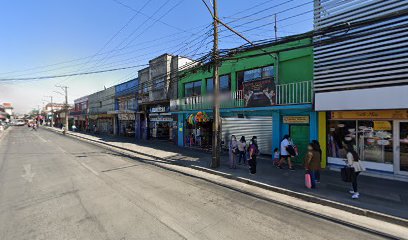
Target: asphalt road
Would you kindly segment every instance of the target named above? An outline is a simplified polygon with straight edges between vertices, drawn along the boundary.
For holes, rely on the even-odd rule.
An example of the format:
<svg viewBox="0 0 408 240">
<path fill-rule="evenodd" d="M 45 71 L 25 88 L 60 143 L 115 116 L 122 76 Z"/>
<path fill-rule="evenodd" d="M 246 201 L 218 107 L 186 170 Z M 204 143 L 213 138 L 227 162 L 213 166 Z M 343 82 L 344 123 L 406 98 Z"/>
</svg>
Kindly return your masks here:
<svg viewBox="0 0 408 240">
<path fill-rule="evenodd" d="M 376 236 L 261 200 L 204 181 L 165 170 L 123 157 L 102 148 L 44 130 L 32 131 L 26 127 L 13 127 L 0 142 L 0 240 L 39 239 L 55 240 L 60 239 L 115 239 L 119 240 L 132 239 L 267 239 L 332 239 L 350 240 L 355 239 L 381 239 Z"/>
</svg>

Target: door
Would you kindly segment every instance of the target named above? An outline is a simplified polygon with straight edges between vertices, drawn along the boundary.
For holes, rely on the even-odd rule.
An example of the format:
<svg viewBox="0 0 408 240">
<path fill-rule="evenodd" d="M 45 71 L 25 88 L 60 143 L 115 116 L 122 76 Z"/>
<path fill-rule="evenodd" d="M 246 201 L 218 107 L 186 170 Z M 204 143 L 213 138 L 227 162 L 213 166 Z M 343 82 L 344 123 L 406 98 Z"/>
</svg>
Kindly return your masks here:
<svg viewBox="0 0 408 240">
<path fill-rule="evenodd" d="M 396 156 L 395 169 L 397 174 L 406 175 L 408 175 L 408 121 L 400 121 L 397 123 L 396 136 L 396 150 L 395 152 Z"/>
<path fill-rule="evenodd" d="M 294 159 L 294 162 L 298 164 L 303 164 L 304 157 L 307 152 L 307 148 L 310 141 L 309 132 L 309 125 L 290 125 L 290 136 L 292 139 L 294 143 L 298 148 L 299 156 Z"/>
</svg>

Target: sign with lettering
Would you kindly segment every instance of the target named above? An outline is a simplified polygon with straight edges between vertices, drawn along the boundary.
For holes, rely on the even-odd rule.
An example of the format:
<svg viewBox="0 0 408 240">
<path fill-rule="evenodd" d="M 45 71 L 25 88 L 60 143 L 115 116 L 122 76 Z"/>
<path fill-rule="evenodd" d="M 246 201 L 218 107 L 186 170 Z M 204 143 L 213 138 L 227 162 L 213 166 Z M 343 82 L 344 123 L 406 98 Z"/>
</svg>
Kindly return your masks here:
<svg viewBox="0 0 408 240">
<path fill-rule="evenodd" d="M 162 112 L 166 112 L 166 107 L 162 106 L 158 106 L 156 107 L 152 107 L 150 112 L 155 113 Z"/>
<path fill-rule="evenodd" d="M 308 124 L 309 122 L 309 116 L 284 116 L 283 119 L 283 123 L 288 124 Z"/>
<path fill-rule="evenodd" d="M 378 119 L 408 119 L 408 110 L 379 110 L 377 111 L 341 111 L 331 112 L 331 119 L 336 120 L 352 120 L 367 119 L 371 120 Z"/>
</svg>

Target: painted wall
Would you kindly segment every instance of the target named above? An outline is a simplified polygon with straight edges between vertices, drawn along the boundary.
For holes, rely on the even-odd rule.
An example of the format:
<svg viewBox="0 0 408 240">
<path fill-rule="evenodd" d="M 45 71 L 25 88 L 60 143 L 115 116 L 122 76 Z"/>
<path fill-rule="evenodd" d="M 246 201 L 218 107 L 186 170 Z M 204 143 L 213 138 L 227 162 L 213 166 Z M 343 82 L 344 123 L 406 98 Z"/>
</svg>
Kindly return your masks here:
<svg viewBox="0 0 408 240">
<path fill-rule="evenodd" d="M 290 83 L 304 81 L 313 80 L 313 52 L 312 47 L 306 45 L 311 44 L 311 39 L 304 39 L 278 45 L 263 48 L 267 51 L 274 52 L 280 51 L 278 54 L 279 61 L 278 68 L 279 79 L 278 84 L 283 83 Z M 253 55 L 262 54 L 262 50 L 250 50 L 246 52 L 237 54 L 234 60 L 228 60 L 223 62 L 220 68 L 220 75 L 230 74 L 231 78 L 231 90 L 234 91 L 237 89 L 237 82 L 236 78 L 237 72 L 265 66 L 274 65 L 275 67 L 277 62 L 275 58 L 269 55 L 264 55 L 253 57 L 247 57 Z M 202 94 L 206 94 L 206 79 L 212 77 L 212 67 L 208 68 L 182 72 L 181 75 L 178 86 L 178 94 L 179 98 L 184 97 L 184 84 L 190 82 L 201 81 L 201 90 Z M 297 49 L 288 50 L 292 48 L 297 48 Z M 303 46 L 303 48 L 298 48 Z"/>
</svg>

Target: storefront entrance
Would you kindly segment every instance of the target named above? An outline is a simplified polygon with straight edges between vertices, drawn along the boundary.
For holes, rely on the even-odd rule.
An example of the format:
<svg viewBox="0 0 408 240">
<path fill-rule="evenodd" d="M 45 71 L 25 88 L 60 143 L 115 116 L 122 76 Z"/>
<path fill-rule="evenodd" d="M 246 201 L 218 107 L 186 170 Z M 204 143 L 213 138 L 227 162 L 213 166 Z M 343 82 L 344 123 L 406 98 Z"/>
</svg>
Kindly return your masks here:
<svg viewBox="0 0 408 240">
<path fill-rule="evenodd" d="M 394 171 L 398 174 L 403 175 L 408 175 L 408 121 L 396 121 L 396 125 L 397 127 L 398 128 L 394 129 L 395 134 L 394 138 L 396 139 L 395 142 L 395 167 Z"/>
</svg>

